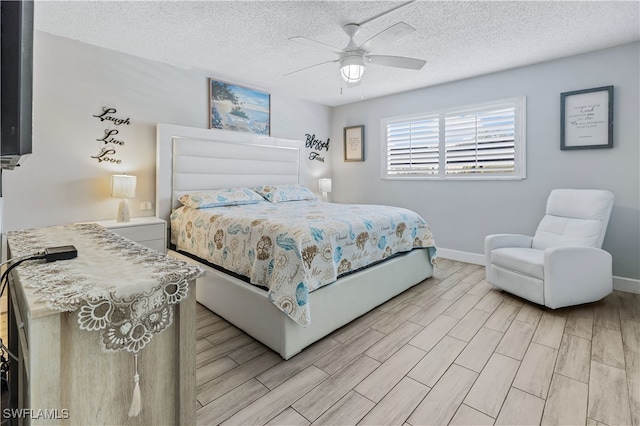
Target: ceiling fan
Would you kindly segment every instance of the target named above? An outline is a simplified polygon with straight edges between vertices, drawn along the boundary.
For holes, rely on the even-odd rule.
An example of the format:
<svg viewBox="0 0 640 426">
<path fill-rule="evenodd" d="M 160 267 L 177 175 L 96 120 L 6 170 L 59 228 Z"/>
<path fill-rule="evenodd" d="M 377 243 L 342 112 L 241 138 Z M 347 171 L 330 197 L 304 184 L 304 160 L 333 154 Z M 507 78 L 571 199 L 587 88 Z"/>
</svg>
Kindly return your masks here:
<svg viewBox="0 0 640 426">
<path fill-rule="evenodd" d="M 330 63 L 339 63 L 341 78 L 351 87 L 359 84 L 365 70 L 366 64 L 370 64 L 415 70 L 420 70 L 427 61 L 419 59 L 398 56 L 380 55 L 370 54 L 376 49 L 382 46 L 396 41 L 414 32 L 414 28 L 404 22 L 399 22 L 382 31 L 360 45 L 355 44 L 354 38 L 362 25 L 411 3 L 411 1 L 385 12 L 359 24 L 353 23 L 347 24 L 343 28 L 350 40 L 346 47 L 341 49 L 322 42 L 299 36 L 289 38 L 289 40 L 330 51 L 338 55 L 337 59 L 320 63 L 285 74 L 287 76 Z"/>
</svg>

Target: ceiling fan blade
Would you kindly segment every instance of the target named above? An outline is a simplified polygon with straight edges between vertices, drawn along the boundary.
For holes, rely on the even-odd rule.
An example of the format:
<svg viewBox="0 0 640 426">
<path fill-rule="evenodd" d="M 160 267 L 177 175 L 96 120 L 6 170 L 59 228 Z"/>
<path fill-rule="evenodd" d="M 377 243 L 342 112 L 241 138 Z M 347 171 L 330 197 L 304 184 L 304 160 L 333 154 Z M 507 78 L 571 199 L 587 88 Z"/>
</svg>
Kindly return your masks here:
<svg viewBox="0 0 640 426">
<path fill-rule="evenodd" d="M 361 26 L 374 20 L 386 15 L 399 9 L 406 6 L 416 2 L 416 0 L 410 0 L 391 9 L 374 16 L 366 20 L 359 23 L 357 25 Z"/>
<path fill-rule="evenodd" d="M 342 49 L 335 47 L 325 43 L 310 39 L 300 36 L 290 37 L 289 40 L 302 44 L 313 47 L 318 47 L 332 52 L 338 54 L 345 53 Z"/>
<path fill-rule="evenodd" d="M 416 30 L 409 25 L 403 22 L 399 22 L 375 35 L 361 45 L 359 48 L 368 52 L 370 52 L 386 44 L 396 41 L 405 36 L 414 32 Z"/>
<path fill-rule="evenodd" d="M 379 65 L 401 68 L 416 70 L 420 70 L 426 63 L 426 61 L 419 59 L 404 57 L 393 56 L 383 55 L 367 55 L 366 58 L 368 63 Z"/>
<path fill-rule="evenodd" d="M 335 60 L 333 60 L 320 63 L 313 65 L 287 73 L 288 74 L 284 74 L 284 76 L 288 76 L 299 73 L 300 72 L 323 65 L 331 63 L 336 63 L 340 61 L 337 59 Z"/>
</svg>

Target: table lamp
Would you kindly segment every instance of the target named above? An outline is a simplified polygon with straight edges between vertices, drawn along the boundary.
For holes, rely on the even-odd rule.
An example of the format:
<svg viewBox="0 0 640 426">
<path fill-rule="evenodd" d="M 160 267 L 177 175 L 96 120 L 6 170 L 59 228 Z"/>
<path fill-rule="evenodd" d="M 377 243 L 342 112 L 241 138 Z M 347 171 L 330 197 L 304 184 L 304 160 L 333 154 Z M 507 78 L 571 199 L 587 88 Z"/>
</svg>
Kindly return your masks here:
<svg viewBox="0 0 640 426">
<path fill-rule="evenodd" d="M 322 178 L 320 179 L 319 180 L 319 186 L 320 190 L 322 193 L 322 197 L 323 201 L 327 201 L 328 196 L 327 194 L 332 191 L 332 180 L 329 178 Z"/>
<path fill-rule="evenodd" d="M 114 198 L 120 198 L 121 200 L 119 204 L 116 220 L 119 222 L 130 222 L 130 214 L 127 199 L 135 197 L 136 181 L 136 177 L 134 176 L 121 174 L 121 175 L 112 175 L 112 187 L 111 196 Z"/>
</svg>

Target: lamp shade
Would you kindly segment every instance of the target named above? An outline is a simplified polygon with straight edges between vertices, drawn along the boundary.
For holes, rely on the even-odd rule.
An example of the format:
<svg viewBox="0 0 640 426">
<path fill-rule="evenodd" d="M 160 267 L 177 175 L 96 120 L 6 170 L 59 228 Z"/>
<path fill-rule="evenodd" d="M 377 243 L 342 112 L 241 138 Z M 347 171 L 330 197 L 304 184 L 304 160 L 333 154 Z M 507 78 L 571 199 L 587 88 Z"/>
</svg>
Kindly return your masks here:
<svg viewBox="0 0 640 426">
<path fill-rule="evenodd" d="M 125 175 L 112 175 L 112 185 L 111 196 L 115 198 L 120 198 L 124 199 L 129 198 L 135 198 L 136 182 L 136 177 L 129 175 Z"/>
<path fill-rule="evenodd" d="M 348 83 L 355 83 L 359 82 L 363 75 L 365 69 L 363 56 L 355 55 L 353 56 L 348 56 L 342 59 L 340 63 L 340 72 L 343 80 Z"/>
<path fill-rule="evenodd" d="M 332 191 L 332 180 L 329 178 L 322 178 L 320 179 L 319 180 L 319 187 L 321 192 L 325 192 L 327 193 Z"/>
</svg>

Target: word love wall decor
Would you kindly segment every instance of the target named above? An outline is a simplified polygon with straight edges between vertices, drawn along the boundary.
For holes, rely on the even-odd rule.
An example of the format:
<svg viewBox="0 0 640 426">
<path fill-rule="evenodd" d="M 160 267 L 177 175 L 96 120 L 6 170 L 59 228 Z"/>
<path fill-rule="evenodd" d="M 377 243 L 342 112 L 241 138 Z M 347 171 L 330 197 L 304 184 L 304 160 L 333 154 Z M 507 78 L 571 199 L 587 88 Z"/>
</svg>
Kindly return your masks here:
<svg viewBox="0 0 640 426">
<path fill-rule="evenodd" d="M 101 138 L 96 139 L 96 141 L 102 142 L 100 152 L 96 155 L 90 157 L 96 159 L 100 163 L 105 162 L 119 164 L 121 164 L 121 160 L 113 156 L 117 154 L 116 148 L 123 146 L 125 142 L 117 137 L 120 133 L 118 129 L 110 128 L 111 126 L 130 125 L 129 117 L 125 118 L 119 118 L 114 115 L 118 111 L 112 107 L 102 107 L 102 113 L 98 115 L 93 115 L 93 117 L 98 118 L 101 122 L 105 122 L 108 127 L 104 129 L 104 133 Z"/>
<path fill-rule="evenodd" d="M 324 148 L 328 153 L 330 141 L 329 137 L 326 142 L 316 139 L 315 134 L 311 135 L 312 134 L 305 134 L 306 138 L 305 147 L 313 149 L 314 151 L 310 152 L 309 156 L 309 160 L 314 160 L 324 162 L 324 157 L 320 155 L 321 154 L 315 151 L 316 150 L 321 152 Z"/>
</svg>

